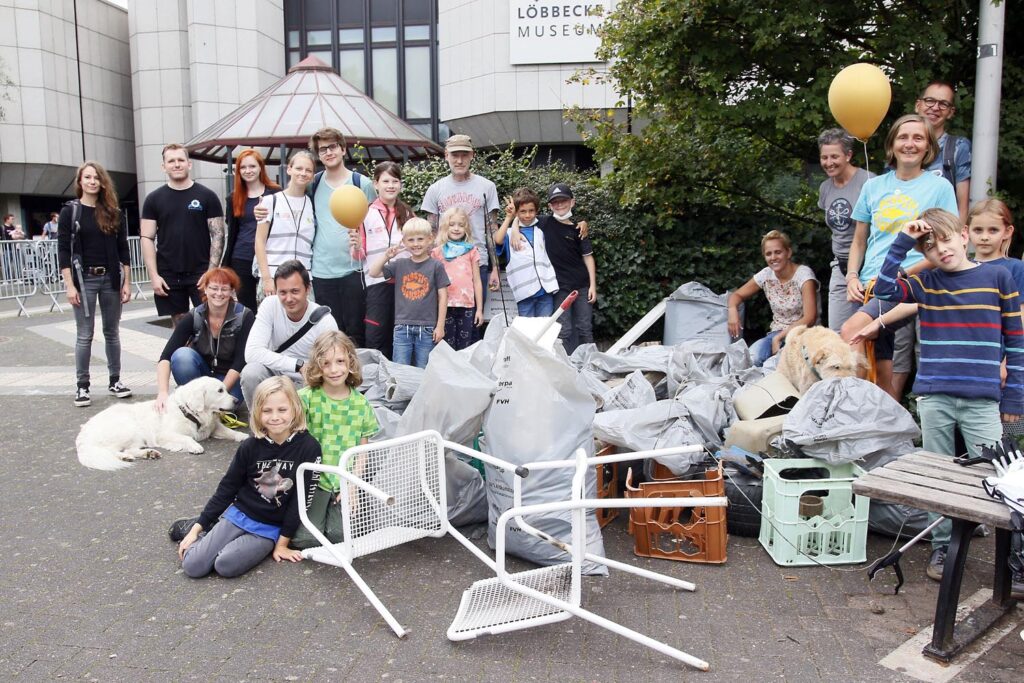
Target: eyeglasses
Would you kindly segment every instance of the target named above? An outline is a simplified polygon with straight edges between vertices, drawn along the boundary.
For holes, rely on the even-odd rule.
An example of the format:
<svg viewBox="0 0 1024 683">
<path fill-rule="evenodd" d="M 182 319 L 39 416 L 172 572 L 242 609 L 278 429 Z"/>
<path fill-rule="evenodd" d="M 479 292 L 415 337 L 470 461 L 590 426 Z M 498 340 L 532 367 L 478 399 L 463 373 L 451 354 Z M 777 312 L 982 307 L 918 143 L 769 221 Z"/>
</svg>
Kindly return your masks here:
<svg viewBox="0 0 1024 683">
<path fill-rule="evenodd" d="M 337 151 L 340 147 L 339 143 L 335 142 L 336 143 L 331 143 L 325 146 L 321 146 L 317 148 L 318 155 L 322 155 L 329 152 Z"/>
<path fill-rule="evenodd" d="M 941 100 L 930 97 L 918 98 L 925 105 L 926 109 L 936 108 L 940 111 L 946 111 L 952 107 L 953 103 L 945 100 Z"/>
<path fill-rule="evenodd" d="M 233 288 L 229 287 L 225 287 L 208 285 L 206 288 L 207 292 L 215 294 L 222 294 L 231 295 L 233 292 Z"/>
</svg>

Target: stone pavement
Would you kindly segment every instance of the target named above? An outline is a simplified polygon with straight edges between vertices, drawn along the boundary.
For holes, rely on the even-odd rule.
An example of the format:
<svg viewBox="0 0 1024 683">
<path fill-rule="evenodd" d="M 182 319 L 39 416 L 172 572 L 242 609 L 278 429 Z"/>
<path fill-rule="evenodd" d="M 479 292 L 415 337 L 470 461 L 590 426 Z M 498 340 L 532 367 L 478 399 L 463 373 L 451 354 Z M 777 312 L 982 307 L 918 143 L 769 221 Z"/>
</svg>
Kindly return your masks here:
<svg viewBox="0 0 1024 683">
<path fill-rule="evenodd" d="M 877 662 L 931 623 L 937 585 L 923 576 L 929 549 L 915 546 L 902 561 L 908 581 L 898 597 L 874 593 L 861 566 L 834 568 L 778 568 L 754 539 L 730 538 L 726 565 L 706 566 L 636 558 L 622 517 L 604 531 L 608 556 L 696 582 L 696 593 L 679 592 L 620 572 L 583 581 L 586 607 L 711 662 L 711 672 L 700 673 L 578 619 L 521 632 L 454 644 L 444 637 L 464 589 L 488 572 L 452 539 L 430 539 L 356 561 L 365 578 L 411 634 L 399 641 L 340 569 L 309 563 L 279 565 L 270 560 L 238 580 L 184 578 L 165 528 L 174 519 L 200 510 L 231 458 L 231 446 L 217 441 L 202 455 L 173 454 L 114 473 L 82 469 L 73 450 L 79 424 L 115 400 L 99 393 L 90 409 L 72 407 L 74 325 L 69 313 L 0 319 L 0 386 L 5 416 L 0 449 L 8 472 L 0 533 L 5 542 L 1 590 L 0 679 L 37 681 L 74 679 L 108 681 L 382 680 L 387 681 L 699 681 L 913 681 Z M 124 310 L 124 377 L 139 394 L 153 394 L 152 367 L 169 330 L 154 324 L 152 302 L 133 302 Z M 1024 667 L 1024 610 L 1018 608 L 1013 629 L 956 677 L 958 681 L 1019 681 Z M 963 596 L 970 596 L 991 581 L 992 541 L 978 538 L 969 561 Z M 106 375 L 99 343 L 93 363 L 94 384 L 101 390 Z M 868 558 L 886 553 L 892 540 L 870 537 Z"/>
</svg>

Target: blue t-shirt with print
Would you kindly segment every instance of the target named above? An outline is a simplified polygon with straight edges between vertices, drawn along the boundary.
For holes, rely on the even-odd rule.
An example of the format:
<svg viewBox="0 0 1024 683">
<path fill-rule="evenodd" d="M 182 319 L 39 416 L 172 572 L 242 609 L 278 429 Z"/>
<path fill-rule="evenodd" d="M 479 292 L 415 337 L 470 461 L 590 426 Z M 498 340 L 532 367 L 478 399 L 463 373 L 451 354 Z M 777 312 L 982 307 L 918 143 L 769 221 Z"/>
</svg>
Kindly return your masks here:
<svg viewBox="0 0 1024 683">
<path fill-rule="evenodd" d="M 312 247 L 311 270 L 313 277 L 328 279 L 340 278 L 358 270 L 360 266 L 360 262 L 351 258 L 349 239 L 350 231 L 335 220 L 330 210 L 330 197 L 336 188 L 330 185 L 325 175 L 322 175 L 313 198 L 316 223 L 316 229 Z M 359 187 L 366 196 L 369 204 L 377 197 L 369 178 L 362 176 Z M 353 173 L 345 184 L 353 184 Z"/>
<path fill-rule="evenodd" d="M 916 219 L 924 211 L 931 208 L 940 208 L 958 216 L 958 209 L 953 188 L 945 179 L 925 172 L 913 179 L 905 181 L 897 178 L 894 170 L 869 180 L 864 185 L 852 214 L 854 220 L 870 224 L 864 260 L 859 272 L 860 282 L 865 283 L 876 277 L 888 253 L 891 244 L 906 222 Z M 919 251 L 911 250 L 901 264 L 905 270 L 925 258 Z"/>
</svg>

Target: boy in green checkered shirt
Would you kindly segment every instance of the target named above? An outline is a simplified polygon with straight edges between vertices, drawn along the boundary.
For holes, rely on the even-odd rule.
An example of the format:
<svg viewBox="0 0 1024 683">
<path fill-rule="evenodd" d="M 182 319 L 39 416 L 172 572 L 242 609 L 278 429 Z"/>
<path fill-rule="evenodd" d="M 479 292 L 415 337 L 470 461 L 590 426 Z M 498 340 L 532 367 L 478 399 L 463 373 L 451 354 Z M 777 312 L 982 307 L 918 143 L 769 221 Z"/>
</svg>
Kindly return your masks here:
<svg viewBox="0 0 1024 683">
<path fill-rule="evenodd" d="M 346 449 L 365 443 L 379 428 L 372 408 L 357 388 L 362 382 L 361 370 L 353 342 L 341 331 L 324 332 L 316 341 L 310 353 L 310 359 L 303 369 L 307 385 L 298 392 L 304 408 L 308 430 L 321 444 L 323 464 L 338 465 Z M 323 473 L 307 512 L 309 519 L 333 543 L 339 543 L 343 537 L 340 506 L 341 496 L 340 481 L 336 475 Z M 292 547 L 304 549 L 320 544 L 302 525 L 291 542 Z M 357 475 L 361 473 L 362 463 L 358 457 L 350 471 Z M 357 493 L 350 484 L 349 496 L 353 506 L 357 498 Z"/>
</svg>

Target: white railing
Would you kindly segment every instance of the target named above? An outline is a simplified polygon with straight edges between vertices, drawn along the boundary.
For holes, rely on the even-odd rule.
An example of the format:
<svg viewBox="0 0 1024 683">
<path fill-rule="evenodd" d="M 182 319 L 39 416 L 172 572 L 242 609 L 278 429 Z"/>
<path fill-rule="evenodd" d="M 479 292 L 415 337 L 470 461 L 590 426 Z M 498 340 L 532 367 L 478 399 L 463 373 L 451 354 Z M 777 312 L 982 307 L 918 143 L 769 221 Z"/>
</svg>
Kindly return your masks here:
<svg viewBox="0 0 1024 683">
<path fill-rule="evenodd" d="M 15 300 L 19 308 L 18 315 L 30 316 L 24 304 L 29 297 L 42 293 L 51 299 L 50 311 L 56 309 L 63 312 L 62 304 L 66 290 L 58 263 L 56 240 L 10 240 L 0 242 L 0 300 Z M 151 282 L 143 261 L 139 237 L 128 237 L 130 266 L 136 298 L 146 299 L 142 285 Z"/>
</svg>

